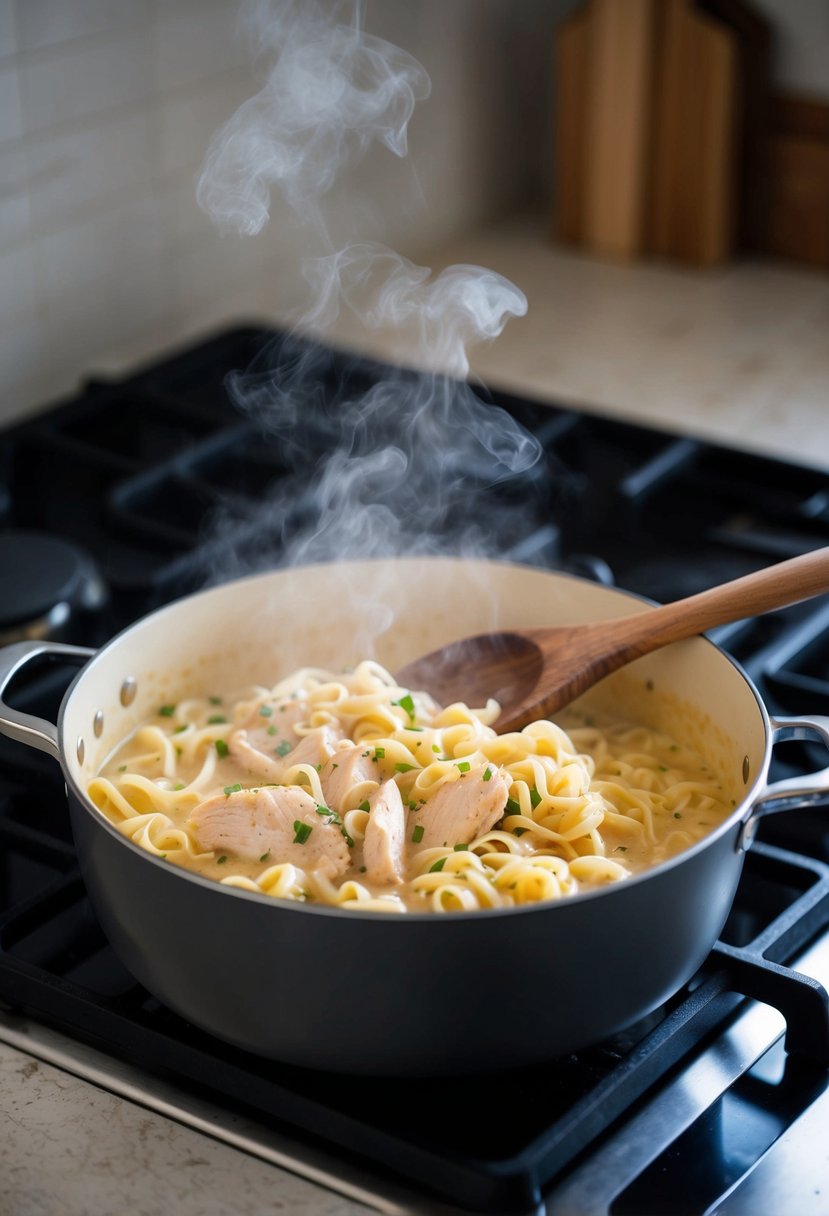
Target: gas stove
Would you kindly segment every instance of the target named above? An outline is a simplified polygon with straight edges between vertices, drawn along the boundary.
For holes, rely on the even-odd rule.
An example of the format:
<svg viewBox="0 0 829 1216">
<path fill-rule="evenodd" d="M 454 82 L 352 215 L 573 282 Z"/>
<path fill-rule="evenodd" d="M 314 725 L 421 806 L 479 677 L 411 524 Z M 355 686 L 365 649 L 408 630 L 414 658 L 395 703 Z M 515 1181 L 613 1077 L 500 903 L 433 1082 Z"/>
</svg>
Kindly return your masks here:
<svg viewBox="0 0 829 1216">
<path fill-rule="evenodd" d="M 76 864 L 59 770 L 49 758 L 0 738 L 0 1040 L 261 1158 L 384 1211 L 637 1215 L 829 1211 L 829 1162 L 817 1132 L 829 1123 L 829 804 L 767 818 L 751 851 L 725 931 L 698 975 L 663 1008 L 610 1041 L 528 1072 L 442 1081 L 343 1080 L 255 1058 L 206 1036 L 163 1007 L 134 981 L 112 953 L 88 904 Z M 248 368 L 261 352 L 303 342 L 260 327 L 243 326 L 214 334 L 118 380 L 97 380 L 0 436 L 0 553 L 9 585 L 0 597 L 1 639 L 49 635 L 95 647 L 144 613 L 215 578 L 218 544 L 225 543 L 238 561 L 275 563 L 303 525 L 302 495 L 290 493 L 297 469 L 286 457 L 286 437 L 233 405 L 226 388 L 228 372 Z M 494 541 L 497 556 L 590 577 L 660 601 L 674 599 L 829 542 L 829 474 L 494 389 L 478 391 L 482 409 L 503 409 L 540 442 L 542 457 L 521 488 L 522 528 Z M 723 628 L 711 636 L 741 663 L 773 713 L 821 713 L 829 703 L 829 598 Z M 316 386 L 303 419 L 302 445 L 312 458 L 324 456 L 330 410 L 393 373 L 370 360 L 315 345 Z M 35 668 L 13 689 L 16 707 L 52 720 L 74 671 Z M 794 741 L 776 748 L 773 778 L 822 768 L 827 759 L 815 745 Z M 270 512 L 267 545 L 250 530 L 259 505 L 272 499 L 284 505 Z M 497 483 L 485 491 L 506 508 L 515 505 L 516 489 Z"/>
</svg>

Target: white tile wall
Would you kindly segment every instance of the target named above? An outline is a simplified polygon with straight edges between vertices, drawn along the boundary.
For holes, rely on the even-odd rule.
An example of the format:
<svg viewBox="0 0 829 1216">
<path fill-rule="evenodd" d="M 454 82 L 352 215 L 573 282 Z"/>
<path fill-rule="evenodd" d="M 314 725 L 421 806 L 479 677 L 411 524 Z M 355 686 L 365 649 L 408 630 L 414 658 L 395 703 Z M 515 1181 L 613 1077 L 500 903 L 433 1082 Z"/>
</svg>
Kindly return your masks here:
<svg viewBox="0 0 829 1216">
<path fill-rule="evenodd" d="M 0 425 L 68 393 L 88 373 L 127 357 L 148 356 L 210 325 L 239 318 L 287 316 L 304 296 L 300 256 L 315 243 L 276 198 L 269 227 L 256 239 L 221 237 L 195 203 L 195 182 L 210 136 L 262 83 L 239 31 L 240 0 L 0 0 Z M 545 159 L 544 125 L 547 51 L 556 14 L 573 0 L 450 0 L 385 0 L 365 8 L 366 27 L 418 56 L 433 77 L 433 95 L 412 122 L 411 158 L 405 165 L 381 149 L 348 175 L 340 193 L 327 201 L 326 212 L 337 239 L 383 239 L 409 255 L 522 199 L 532 158 Z M 503 28 L 514 8 L 521 16 L 515 22 L 538 86 L 505 134 L 492 123 L 492 114 L 510 106 L 516 67 L 504 63 Z"/>
<path fill-rule="evenodd" d="M 27 51 L 39 50 L 95 35 L 115 32 L 148 22 L 152 11 L 152 0 L 12 0 L 15 12 L 19 49 Z"/>
</svg>

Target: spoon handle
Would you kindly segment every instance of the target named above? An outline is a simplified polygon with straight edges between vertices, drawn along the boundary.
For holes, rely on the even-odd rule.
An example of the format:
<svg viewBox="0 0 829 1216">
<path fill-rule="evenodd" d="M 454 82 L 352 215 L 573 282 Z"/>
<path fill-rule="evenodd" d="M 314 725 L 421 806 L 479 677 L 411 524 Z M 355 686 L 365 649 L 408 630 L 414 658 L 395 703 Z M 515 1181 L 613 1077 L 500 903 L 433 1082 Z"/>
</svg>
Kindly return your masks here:
<svg viewBox="0 0 829 1216">
<path fill-rule="evenodd" d="M 543 672 L 530 693 L 519 702 L 506 706 L 495 725 L 499 731 L 517 729 L 536 717 L 552 715 L 605 676 L 632 661 L 666 645 L 698 635 L 714 627 L 799 602 L 829 590 L 829 546 L 779 563 L 684 599 L 619 618 L 550 629 L 541 628 L 524 630 L 522 635 L 534 643 L 543 658 Z"/>
<path fill-rule="evenodd" d="M 641 635 L 642 640 L 654 640 L 642 653 L 646 653 L 663 645 L 699 634 L 717 626 L 794 604 L 829 590 L 829 546 L 782 562 L 678 601 L 663 605 L 638 616 L 623 618 L 624 624 L 630 626 L 629 641 Z"/>
</svg>

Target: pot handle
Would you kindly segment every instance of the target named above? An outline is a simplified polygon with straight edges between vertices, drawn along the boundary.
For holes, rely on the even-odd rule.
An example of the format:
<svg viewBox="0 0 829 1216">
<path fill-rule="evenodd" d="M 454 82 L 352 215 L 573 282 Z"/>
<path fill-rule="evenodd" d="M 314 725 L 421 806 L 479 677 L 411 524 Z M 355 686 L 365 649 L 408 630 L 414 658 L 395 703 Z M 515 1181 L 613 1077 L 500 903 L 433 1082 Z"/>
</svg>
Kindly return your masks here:
<svg viewBox="0 0 829 1216">
<path fill-rule="evenodd" d="M 7 704 L 3 698 L 7 687 L 16 673 L 37 657 L 44 655 L 61 659 L 65 661 L 84 663 L 97 652 L 93 649 L 60 643 L 39 641 L 15 643 L 0 650 L 0 733 L 27 745 L 46 752 L 54 758 L 60 760 L 60 751 L 56 726 L 47 720 L 15 710 Z"/>
<path fill-rule="evenodd" d="M 740 849 L 747 849 L 752 843 L 761 818 L 769 814 L 800 808 L 829 798 L 829 766 L 814 772 L 768 784 L 753 803 L 750 816 L 745 822 L 739 843 Z M 803 718 L 771 718 L 772 744 L 786 741 L 821 741 L 829 750 L 829 717 L 817 715 Z"/>
</svg>

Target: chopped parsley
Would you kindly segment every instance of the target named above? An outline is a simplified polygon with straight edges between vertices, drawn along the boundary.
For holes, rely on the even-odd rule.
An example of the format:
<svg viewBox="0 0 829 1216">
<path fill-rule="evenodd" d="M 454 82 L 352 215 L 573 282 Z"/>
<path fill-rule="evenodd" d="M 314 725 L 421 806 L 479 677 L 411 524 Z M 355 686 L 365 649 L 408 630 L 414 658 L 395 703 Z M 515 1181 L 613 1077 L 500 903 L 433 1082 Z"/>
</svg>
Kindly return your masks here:
<svg viewBox="0 0 829 1216">
<path fill-rule="evenodd" d="M 373 760 L 376 761 L 385 758 L 385 748 L 379 747 L 374 750 Z"/>
<path fill-rule="evenodd" d="M 177 792 L 185 788 L 186 788 L 184 783 L 178 782 L 173 788 L 175 792 Z"/>
<path fill-rule="evenodd" d="M 209 725 L 222 724 L 227 723 L 227 719 L 224 715 L 216 714 L 208 717 L 207 721 Z"/>
<path fill-rule="evenodd" d="M 226 855 L 222 855 L 217 858 L 217 864 L 221 865 L 226 863 L 228 859 Z"/>
<path fill-rule="evenodd" d="M 266 728 L 266 733 L 270 736 L 275 736 L 277 733 L 277 729 L 275 725 L 271 724 Z"/>
<path fill-rule="evenodd" d="M 118 767 L 118 771 L 122 773 L 126 771 L 127 767 L 127 764 L 123 764 Z"/>
<path fill-rule="evenodd" d="M 262 705 L 259 710 L 259 715 L 264 717 L 268 717 L 272 716 L 273 712 L 273 708 L 268 705 Z"/>
<path fill-rule="evenodd" d="M 467 851 L 469 847 L 468 843 L 456 843 L 453 847 L 454 851 L 458 852 L 461 851 Z"/>
<path fill-rule="evenodd" d="M 457 763 L 456 767 L 458 768 L 461 773 L 465 773 L 470 771 L 471 766 L 469 761 L 462 761 Z"/>
<path fill-rule="evenodd" d="M 543 798 L 535 786 L 530 791 L 530 798 L 532 807 L 535 808 L 539 805 Z"/>
<path fill-rule="evenodd" d="M 215 742 L 215 747 L 219 758 L 224 758 L 228 756 L 229 752 L 229 748 L 224 739 L 217 739 Z"/>
<path fill-rule="evenodd" d="M 241 791 L 242 787 L 240 783 L 235 783 L 224 787 L 224 792 L 226 796 L 228 796 L 233 793 Z"/>
<path fill-rule="evenodd" d="M 289 753 L 292 749 L 292 744 L 288 740 L 283 740 L 278 743 L 274 750 L 275 754 L 281 757 L 283 757 Z"/>
<path fill-rule="evenodd" d="M 511 798 L 508 798 L 506 804 L 506 813 L 512 815 L 520 815 L 521 811 L 520 804 L 515 800 Z"/>
<path fill-rule="evenodd" d="M 482 776 L 482 780 L 487 783 L 491 779 L 492 771 L 490 767 L 487 767 Z"/>
<path fill-rule="evenodd" d="M 270 859 L 270 850 L 260 856 L 259 860 L 261 864 L 265 862 Z"/>
<path fill-rule="evenodd" d="M 412 770 L 416 767 L 411 764 L 403 762 L 399 762 L 395 764 L 395 771 L 397 772 L 404 773 Z"/>
<path fill-rule="evenodd" d="M 177 707 L 173 704 L 167 704 L 160 707 L 158 711 L 159 715 L 163 717 L 172 717 L 175 713 Z"/>
<path fill-rule="evenodd" d="M 428 872 L 437 872 L 442 871 L 445 865 L 446 859 L 444 856 L 431 865 Z"/>
<path fill-rule="evenodd" d="M 364 800 L 357 809 L 366 812 L 370 812 L 370 806 L 368 800 Z"/>
<path fill-rule="evenodd" d="M 299 820 L 295 820 L 293 824 L 295 835 L 292 842 L 302 844 L 306 843 L 313 829 L 311 825 L 306 824 Z"/>
<path fill-rule="evenodd" d="M 420 843 L 423 838 L 425 830 L 423 825 L 418 825 L 414 827 L 412 834 L 412 841 L 415 843 Z"/>
<path fill-rule="evenodd" d="M 415 721 L 415 707 L 413 698 L 409 692 L 396 701 L 393 701 L 392 704 L 397 705 L 404 709 L 411 721 Z"/>
</svg>

